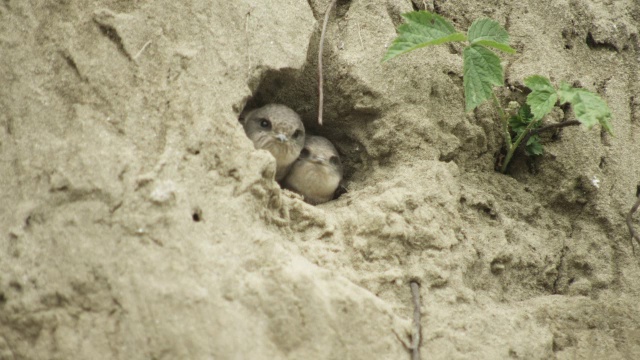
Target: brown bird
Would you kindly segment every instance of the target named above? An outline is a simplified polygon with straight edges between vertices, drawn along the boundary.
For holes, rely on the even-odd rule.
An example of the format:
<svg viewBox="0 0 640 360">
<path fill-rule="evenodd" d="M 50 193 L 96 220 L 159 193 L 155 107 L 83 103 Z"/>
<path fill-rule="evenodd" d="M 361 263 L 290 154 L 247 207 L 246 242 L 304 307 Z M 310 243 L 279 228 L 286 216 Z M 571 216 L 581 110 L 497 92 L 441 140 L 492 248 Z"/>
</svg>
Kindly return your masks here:
<svg viewBox="0 0 640 360">
<path fill-rule="evenodd" d="M 304 126 L 298 114 L 294 111 L 286 106 L 278 104 L 269 104 L 260 108 L 252 110 L 245 115 L 242 122 L 246 135 L 253 141 L 255 149 L 263 149 L 268 151 L 272 154 L 276 161 L 276 173 L 275 178 L 278 182 L 285 177 L 291 165 L 299 156 L 304 144 L 305 134 Z"/>
<path fill-rule="evenodd" d="M 284 182 L 285 187 L 303 196 L 306 202 L 314 205 L 323 203 L 333 199 L 336 190 L 341 182 L 343 174 L 343 168 L 337 151 L 333 144 L 324 137 L 316 136 L 307 136 L 302 150 L 299 157 L 292 166 Z"/>
</svg>

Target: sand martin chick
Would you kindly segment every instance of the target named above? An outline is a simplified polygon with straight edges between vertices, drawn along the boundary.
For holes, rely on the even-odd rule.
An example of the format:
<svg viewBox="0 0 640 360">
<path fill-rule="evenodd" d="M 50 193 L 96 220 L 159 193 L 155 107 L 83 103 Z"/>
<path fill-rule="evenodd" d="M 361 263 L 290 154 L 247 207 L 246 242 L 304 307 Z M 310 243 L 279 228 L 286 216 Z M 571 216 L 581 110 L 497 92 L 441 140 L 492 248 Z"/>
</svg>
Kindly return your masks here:
<svg viewBox="0 0 640 360">
<path fill-rule="evenodd" d="M 275 178 L 278 182 L 285 177 L 291 165 L 299 156 L 304 144 L 305 136 L 305 129 L 299 115 L 294 111 L 286 106 L 278 104 L 269 104 L 260 108 L 252 110 L 245 115 L 242 122 L 246 134 L 252 141 L 256 149 L 263 149 L 269 151 L 274 157 L 276 161 L 276 173 Z"/>
<path fill-rule="evenodd" d="M 293 164 L 289 173 L 285 179 L 285 187 L 303 196 L 306 202 L 314 205 L 323 203 L 333 199 L 336 190 L 342 180 L 343 172 L 342 165 L 337 151 L 333 144 L 324 137 L 316 136 L 307 136 L 302 150 L 299 157 Z"/>
</svg>

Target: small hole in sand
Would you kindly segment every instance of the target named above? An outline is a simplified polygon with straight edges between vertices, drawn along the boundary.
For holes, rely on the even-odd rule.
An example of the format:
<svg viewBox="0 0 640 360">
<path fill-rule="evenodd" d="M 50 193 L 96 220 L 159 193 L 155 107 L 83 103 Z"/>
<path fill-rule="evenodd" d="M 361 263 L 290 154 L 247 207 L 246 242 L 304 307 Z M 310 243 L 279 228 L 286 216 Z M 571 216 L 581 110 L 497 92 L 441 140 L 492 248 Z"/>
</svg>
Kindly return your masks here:
<svg viewBox="0 0 640 360">
<path fill-rule="evenodd" d="M 23 288 L 21 284 L 16 281 L 11 281 L 9 284 L 10 287 L 17 291 L 21 292 Z"/>
<path fill-rule="evenodd" d="M 202 210 L 199 208 L 195 208 L 192 213 L 192 218 L 194 222 L 200 222 L 202 219 Z"/>
</svg>

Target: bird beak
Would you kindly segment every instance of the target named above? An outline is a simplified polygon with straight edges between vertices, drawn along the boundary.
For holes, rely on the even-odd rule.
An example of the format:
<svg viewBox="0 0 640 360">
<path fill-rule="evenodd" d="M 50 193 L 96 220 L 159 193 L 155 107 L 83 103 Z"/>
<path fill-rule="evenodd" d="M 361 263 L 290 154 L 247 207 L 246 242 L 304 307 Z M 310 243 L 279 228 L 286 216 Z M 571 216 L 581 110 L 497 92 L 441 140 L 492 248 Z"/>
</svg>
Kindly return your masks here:
<svg viewBox="0 0 640 360">
<path fill-rule="evenodd" d="M 310 160 L 311 160 L 311 162 L 319 164 L 322 164 L 326 162 L 326 159 L 324 157 L 320 156 L 312 156 Z"/>
<path fill-rule="evenodd" d="M 275 135 L 275 138 L 281 142 L 283 142 L 283 143 L 288 141 L 288 139 L 286 135 L 280 133 L 280 134 Z"/>
</svg>

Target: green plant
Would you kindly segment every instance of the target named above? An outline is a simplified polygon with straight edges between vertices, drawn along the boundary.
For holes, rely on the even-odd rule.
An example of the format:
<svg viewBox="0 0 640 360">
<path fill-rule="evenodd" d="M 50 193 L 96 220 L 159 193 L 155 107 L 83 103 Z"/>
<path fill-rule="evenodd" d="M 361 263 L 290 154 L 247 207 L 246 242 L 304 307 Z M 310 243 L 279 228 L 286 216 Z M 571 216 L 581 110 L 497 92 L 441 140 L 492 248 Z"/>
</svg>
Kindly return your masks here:
<svg viewBox="0 0 640 360">
<path fill-rule="evenodd" d="M 501 172 L 505 173 L 515 151 L 524 143 L 525 152 L 530 155 L 541 155 L 543 151 L 538 136 L 540 132 L 559 127 L 582 124 L 589 129 L 598 123 L 608 132 L 612 133 L 610 121 L 611 113 L 604 100 L 592 92 L 563 83 L 556 89 L 546 77 L 535 75 L 525 78 L 524 83 L 531 91 L 517 112 L 511 116 L 506 113 L 494 91 L 494 86 L 504 86 L 504 72 L 499 56 L 491 49 L 496 49 L 509 54 L 515 54 L 515 50 L 509 46 L 509 34 L 497 21 L 485 18 L 474 21 L 468 30 L 467 35 L 456 31 L 452 24 L 439 15 L 424 11 L 414 11 L 402 15 L 407 22 L 399 26 L 397 36 L 383 58 L 383 63 L 397 56 L 423 47 L 451 42 L 469 41 L 463 52 L 463 83 L 465 98 L 465 108 L 468 113 L 486 101 L 491 99 L 500 117 L 506 150 L 506 155 L 501 166 Z M 563 122 L 556 125 L 542 126 L 542 119 L 552 110 L 556 103 L 562 104 L 569 103 L 572 107 L 577 120 Z"/>
</svg>

